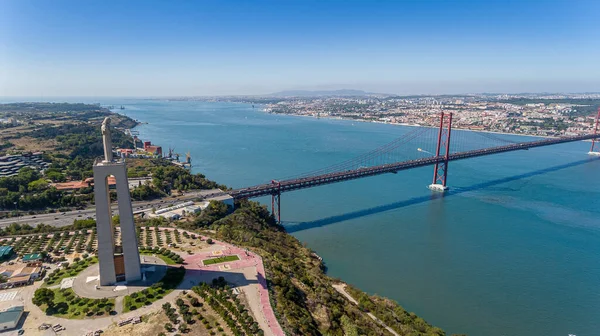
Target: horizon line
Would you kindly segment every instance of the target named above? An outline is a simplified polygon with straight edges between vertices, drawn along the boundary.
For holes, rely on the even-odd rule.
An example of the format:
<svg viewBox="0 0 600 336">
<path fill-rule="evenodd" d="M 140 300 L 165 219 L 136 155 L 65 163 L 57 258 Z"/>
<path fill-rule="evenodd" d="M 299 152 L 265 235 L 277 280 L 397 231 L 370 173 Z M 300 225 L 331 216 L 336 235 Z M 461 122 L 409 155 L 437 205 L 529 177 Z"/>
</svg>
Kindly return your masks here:
<svg viewBox="0 0 600 336">
<path fill-rule="evenodd" d="M 264 94 L 229 94 L 207 95 L 119 95 L 98 95 L 94 96 L 86 95 L 20 95 L 8 96 L 0 95 L 0 99 L 5 98 L 186 98 L 209 97 L 263 97 L 272 96 L 281 92 L 290 91 L 318 92 L 325 91 L 330 92 L 348 90 L 355 90 L 353 89 L 314 90 L 286 90 Z M 417 96 L 430 97 L 453 96 L 504 95 L 532 95 L 536 94 L 541 95 L 592 94 L 600 94 L 600 91 L 566 92 L 490 92 L 468 93 L 451 93 L 429 94 L 422 93 L 418 94 L 405 94 L 385 93 L 367 92 L 363 90 L 356 89 L 356 91 L 363 91 L 367 95 L 375 96 L 376 95 L 385 95 L 402 97 Z M 350 97 L 353 95 L 344 95 Z M 335 96 L 334 94 L 329 96 Z"/>
</svg>

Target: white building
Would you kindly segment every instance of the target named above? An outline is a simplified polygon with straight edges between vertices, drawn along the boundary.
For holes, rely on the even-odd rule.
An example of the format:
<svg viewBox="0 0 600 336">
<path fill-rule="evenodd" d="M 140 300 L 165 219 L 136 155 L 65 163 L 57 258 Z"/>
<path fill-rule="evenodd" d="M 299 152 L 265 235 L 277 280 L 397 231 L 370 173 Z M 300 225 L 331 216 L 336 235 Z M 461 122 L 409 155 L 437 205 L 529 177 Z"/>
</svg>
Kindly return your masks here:
<svg viewBox="0 0 600 336">
<path fill-rule="evenodd" d="M 208 202 L 203 202 L 196 206 L 194 202 L 184 202 L 184 203 L 158 210 L 150 216 L 155 217 L 162 217 L 167 219 L 176 220 L 184 217 L 189 214 L 194 214 L 199 212 L 204 209 L 208 206 Z M 203 207 L 204 203 L 207 205 Z"/>
</svg>

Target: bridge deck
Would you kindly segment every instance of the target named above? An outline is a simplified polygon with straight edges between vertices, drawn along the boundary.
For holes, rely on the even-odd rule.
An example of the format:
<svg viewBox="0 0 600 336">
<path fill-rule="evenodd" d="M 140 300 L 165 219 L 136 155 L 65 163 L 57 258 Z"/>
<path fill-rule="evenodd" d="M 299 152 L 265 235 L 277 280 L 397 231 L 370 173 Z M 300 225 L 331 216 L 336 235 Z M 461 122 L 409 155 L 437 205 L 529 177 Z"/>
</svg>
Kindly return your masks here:
<svg viewBox="0 0 600 336">
<path fill-rule="evenodd" d="M 236 199 L 252 198 L 276 194 L 280 192 L 286 192 L 328 184 L 388 173 L 394 173 L 403 170 L 426 166 L 445 161 L 445 156 L 435 156 L 426 158 L 351 170 L 313 176 L 302 178 L 279 181 L 279 184 L 271 183 L 258 185 L 246 188 L 235 189 L 229 192 L 232 197 Z M 488 148 L 455 153 L 449 155 L 448 160 L 451 161 L 500 153 L 512 151 L 552 145 L 563 143 L 600 138 L 600 135 L 587 135 L 555 138 Z"/>
</svg>

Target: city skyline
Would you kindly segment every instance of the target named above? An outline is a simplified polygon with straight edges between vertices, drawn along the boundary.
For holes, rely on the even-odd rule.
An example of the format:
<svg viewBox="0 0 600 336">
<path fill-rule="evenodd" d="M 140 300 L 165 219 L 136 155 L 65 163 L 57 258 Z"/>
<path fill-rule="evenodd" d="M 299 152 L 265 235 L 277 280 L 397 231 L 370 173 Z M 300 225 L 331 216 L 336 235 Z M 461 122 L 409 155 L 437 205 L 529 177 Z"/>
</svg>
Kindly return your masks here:
<svg viewBox="0 0 600 336">
<path fill-rule="evenodd" d="M 365 1 L 333 2 L 294 1 L 282 2 L 181 2 L 177 4 L 137 2 L 72 2 L 5 1 L 0 4 L 0 42 L 3 46 L 0 55 L 0 96 L 170 96 L 259 95 L 285 90 L 359 89 L 371 92 L 397 94 L 438 94 L 548 92 L 600 92 L 600 67 L 595 66 L 594 57 L 600 50 L 590 42 L 600 37 L 600 30 L 593 24 L 600 5 L 591 1 L 536 1 L 517 3 L 477 1 L 411 1 L 370 3 Z"/>
</svg>

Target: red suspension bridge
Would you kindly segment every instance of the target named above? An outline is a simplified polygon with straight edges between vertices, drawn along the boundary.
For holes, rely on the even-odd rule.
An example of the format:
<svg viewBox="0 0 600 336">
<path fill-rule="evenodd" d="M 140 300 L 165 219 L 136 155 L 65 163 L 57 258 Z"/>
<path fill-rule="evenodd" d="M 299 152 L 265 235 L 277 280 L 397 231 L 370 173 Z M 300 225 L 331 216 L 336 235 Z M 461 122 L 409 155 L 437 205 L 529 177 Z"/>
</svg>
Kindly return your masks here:
<svg viewBox="0 0 600 336">
<path fill-rule="evenodd" d="M 459 131 L 452 134 L 452 113 L 441 113 L 438 129 L 427 127 L 415 127 L 412 131 L 389 143 L 365 154 L 337 164 L 307 173 L 254 186 L 232 190 L 228 192 L 234 199 L 243 199 L 267 196 L 271 196 L 272 213 L 279 222 L 281 193 L 388 173 L 396 173 L 403 170 L 432 165 L 434 166 L 433 183 L 428 187 L 434 191 L 444 192 L 447 188 L 449 162 L 464 159 L 552 145 L 585 140 L 592 140 L 589 155 L 600 155 L 599 132 L 600 112 L 599 108 L 592 134 L 553 138 L 520 142 L 513 141 L 516 137 L 501 137 L 492 133 Z M 481 137 L 474 140 L 473 133 Z"/>
</svg>

